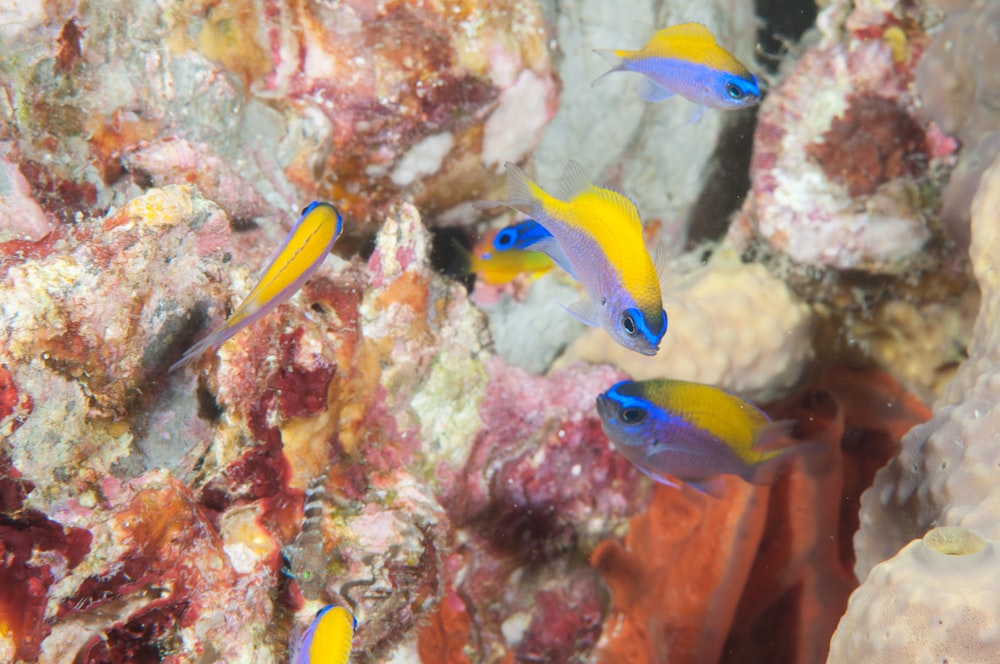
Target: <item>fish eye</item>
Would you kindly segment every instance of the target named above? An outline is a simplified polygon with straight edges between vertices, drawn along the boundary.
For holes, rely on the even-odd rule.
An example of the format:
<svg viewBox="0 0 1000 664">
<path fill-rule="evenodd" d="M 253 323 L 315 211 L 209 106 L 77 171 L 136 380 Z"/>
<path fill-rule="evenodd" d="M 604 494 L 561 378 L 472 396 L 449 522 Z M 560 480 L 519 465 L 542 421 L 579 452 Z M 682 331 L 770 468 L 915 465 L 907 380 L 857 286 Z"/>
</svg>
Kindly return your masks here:
<svg viewBox="0 0 1000 664">
<path fill-rule="evenodd" d="M 514 234 L 509 229 L 505 229 L 497 235 L 494 244 L 497 249 L 504 249 L 512 245 L 515 238 Z"/>
<path fill-rule="evenodd" d="M 619 416 L 622 422 L 626 424 L 634 424 L 640 422 L 645 419 L 646 413 L 644 409 L 634 406 L 622 408 Z"/>
<path fill-rule="evenodd" d="M 634 319 L 630 313 L 627 312 L 622 315 L 622 327 L 625 332 L 629 336 L 634 336 L 637 332 L 637 328 Z"/>
<path fill-rule="evenodd" d="M 739 86 L 732 82 L 730 82 L 725 84 L 725 91 L 727 95 L 731 98 L 735 100 L 740 100 L 744 98 L 745 94 L 743 90 Z"/>
</svg>

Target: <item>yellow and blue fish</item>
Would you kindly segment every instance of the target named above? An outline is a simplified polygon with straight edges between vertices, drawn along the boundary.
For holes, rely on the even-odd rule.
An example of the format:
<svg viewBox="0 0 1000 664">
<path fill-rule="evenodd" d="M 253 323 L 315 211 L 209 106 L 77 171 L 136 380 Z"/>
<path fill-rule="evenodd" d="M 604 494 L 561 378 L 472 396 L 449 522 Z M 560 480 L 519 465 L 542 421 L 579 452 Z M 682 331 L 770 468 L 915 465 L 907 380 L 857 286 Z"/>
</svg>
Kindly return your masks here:
<svg viewBox="0 0 1000 664">
<path fill-rule="evenodd" d="M 620 381 L 596 399 L 604 430 L 612 444 L 641 471 L 658 482 L 672 486 L 679 486 L 672 478 L 684 481 L 702 492 L 715 496 L 720 495 L 724 486 L 717 478 L 721 475 L 736 475 L 748 482 L 760 485 L 770 484 L 789 459 L 790 453 L 814 453 L 823 449 L 821 443 L 813 442 L 775 447 L 789 440 L 792 421 L 773 422 L 754 405 L 724 390 L 706 384 L 677 380 Z"/>
<path fill-rule="evenodd" d="M 594 83 L 617 70 L 640 73 L 645 77 L 638 91 L 642 98 L 651 102 L 658 102 L 677 93 L 698 105 L 695 119 L 700 116 L 704 108 L 737 109 L 756 105 L 760 100 L 761 93 L 757 78 L 734 56 L 717 43 L 709 29 L 700 23 L 691 22 L 661 29 L 654 34 L 640 50 L 594 50 L 612 65 L 612 69 L 597 79 Z"/>
<path fill-rule="evenodd" d="M 350 656 L 355 632 L 357 627 L 357 621 L 351 612 L 343 606 L 335 605 L 327 605 L 318 611 L 311 624 L 298 640 L 291 660 L 293 664 L 346 664 Z"/>
<path fill-rule="evenodd" d="M 552 196 L 529 178 L 514 164 L 506 163 L 510 199 L 501 203 L 529 214 L 552 236 L 532 242 L 531 248 L 545 253 L 562 268 L 580 282 L 590 299 L 565 307 L 584 324 L 603 327 L 622 346 L 646 355 L 655 355 L 667 327 L 667 315 L 663 309 L 659 278 L 644 242 L 641 221 L 635 203 L 620 193 L 593 185 L 576 162 L 570 161 L 564 171 L 558 196 Z"/>
<path fill-rule="evenodd" d="M 535 279 L 552 269 L 555 264 L 545 253 L 536 251 L 512 250 L 490 252 L 479 255 L 472 253 L 467 256 L 468 265 L 465 272 L 475 272 L 478 278 L 487 284 L 497 286 L 509 283 L 521 274 L 529 274 Z"/>
<path fill-rule="evenodd" d="M 188 363 L 207 350 L 218 346 L 242 329 L 255 322 L 289 299 L 314 273 L 328 254 L 342 229 L 342 216 L 334 206 L 328 203 L 314 201 L 304 208 L 299 219 L 282 244 L 276 249 L 254 288 L 224 323 L 210 334 L 187 350 L 181 358 L 169 368 L 172 371 Z"/>
</svg>

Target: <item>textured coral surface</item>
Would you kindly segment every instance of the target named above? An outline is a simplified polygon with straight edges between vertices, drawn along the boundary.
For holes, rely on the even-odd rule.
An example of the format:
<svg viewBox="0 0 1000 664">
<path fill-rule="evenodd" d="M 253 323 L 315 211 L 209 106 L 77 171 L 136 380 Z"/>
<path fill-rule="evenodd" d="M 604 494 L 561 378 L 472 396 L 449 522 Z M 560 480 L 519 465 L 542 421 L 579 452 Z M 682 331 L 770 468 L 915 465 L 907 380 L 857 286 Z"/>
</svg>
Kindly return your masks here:
<svg viewBox="0 0 1000 664">
<path fill-rule="evenodd" d="M 683 98 L 648 105 L 634 97 L 626 74 L 589 86 L 605 66 L 589 49 L 637 46 L 629 24 L 702 20 L 756 72 L 754 3 L 629 0 L 628 4 L 510 0 L 274 3 L 266 0 L 171 0 L 105 3 L 54 1 L 0 7 L 0 662 L 283 662 L 320 606 L 343 603 L 357 616 L 353 662 L 732 662 L 820 662 L 858 576 L 873 570 L 842 621 L 830 661 L 859 661 L 873 644 L 906 653 L 955 654 L 981 621 L 997 624 L 990 596 L 964 614 L 953 595 L 989 578 L 996 535 L 995 373 L 998 363 L 996 257 L 1000 163 L 984 177 L 973 213 L 972 257 L 983 298 L 969 356 L 931 414 L 897 379 L 924 398 L 938 393 L 965 352 L 975 303 L 956 230 L 938 223 L 939 189 L 961 145 L 964 163 L 952 181 L 972 189 L 994 143 L 970 144 L 991 118 L 989 49 L 937 89 L 934 73 L 967 51 L 942 46 L 963 25 L 989 37 L 991 2 L 864 0 L 827 2 L 811 40 L 791 47 L 759 114 L 709 111 L 696 125 Z M 658 358 L 640 358 L 591 330 L 563 354 L 581 326 L 560 307 L 578 296 L 564 275 L 487 294 L 432 270 L 439 239 L 487 224 L 469 201 L 502 195 L 503 162 L 517 161 L 549 183 L 572 157 L 595 181 L 620 186 L 638 201 L 648 240 L 666 240 L 665 303 L 671 324 Z M 689 378 L 740 392 L 796 427 L 784 443 L 819 442 L 826 453 L 801 459 L 770 488 L 730 481 L 723 499 L 654 484 L 607 444 L 594 397 L 628 376 Z M 174 373 L 167 368 L 241 302 L 304 203 L 320 197 L 339 205 L 346 223 L 334 251 L 298 293 L 251 326 Z M 745 196 L 744 170 L 729 152 L 748 158 L 753 138 L 752 188 L 724 243 L 722 209 Z M 714 241 L 683 254 L 689 228 Z M 890 594 L 907 598 L 912 614 L 887 604 Z M 968 122 L 953 113 L 971 98 Z M 888 639 L 858 637 L 874 626 Z"/>
<path fill-rule="evenodd" d="M 997 287 L 996 252 L 1000 198 L 1000 162 L 996 162 L 985 174 L 973 205 L 971 254 L 975 273 L 982 292 L 982 300 L 967 358 L 934 406 L 934 418 L 906 435 L 902 453 L 878 474 L 874 487 L 864 496 L 861 528 L 856 539 L 858 554 L 857 574 L 862 580 L 875 564 L 893 555 L 911 540 L 921 537 L 932 527 L 943 525 L 960 526 L 987 538 L 997 535 L 994 503 L 1000 498 L 996 480 L 997 471 L 994 420 L 998 413 L 993 395 L 1000 336 L 995 322 L 1000 302 L 1000 291 Z"/>
</svg>

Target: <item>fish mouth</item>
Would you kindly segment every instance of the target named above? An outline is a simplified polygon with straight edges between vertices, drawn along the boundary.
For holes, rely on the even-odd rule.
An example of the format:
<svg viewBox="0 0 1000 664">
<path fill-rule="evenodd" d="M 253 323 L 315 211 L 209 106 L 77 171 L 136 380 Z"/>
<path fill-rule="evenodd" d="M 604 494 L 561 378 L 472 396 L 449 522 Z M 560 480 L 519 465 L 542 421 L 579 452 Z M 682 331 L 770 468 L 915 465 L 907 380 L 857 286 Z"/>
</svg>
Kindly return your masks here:
<svg viewBox="0 0 1000 664">
<path fill-rule="evenodd" d="M 599 415 L 604 422 L 611 420 L 614 414 L 614 404 L 612 400 L 606 396 L 602 394 L 596 398 L 596 408 Z"/>
</svg>

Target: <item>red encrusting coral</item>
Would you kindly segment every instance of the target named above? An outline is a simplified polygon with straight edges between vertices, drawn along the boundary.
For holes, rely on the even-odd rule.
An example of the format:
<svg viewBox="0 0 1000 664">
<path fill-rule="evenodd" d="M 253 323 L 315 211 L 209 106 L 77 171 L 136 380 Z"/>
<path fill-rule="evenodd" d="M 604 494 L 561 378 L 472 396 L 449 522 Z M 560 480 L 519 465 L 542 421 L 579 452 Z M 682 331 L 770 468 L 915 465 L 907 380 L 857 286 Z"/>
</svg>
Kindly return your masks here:
<svg viewBox="0 0 1000 664">
<path fill-rule="evenodd" d="M 41 642 L 49 630 L 44 621 L 49 587 L 79 564 L 90 550 L 92 536 L 86 529 L 64 527 L 37 510 L 23 508 L 23 502 L 33 488 L 32 484 L 23 480 L 5 452 L 0 452 L 0 634 L 5 634 L 15 646 L 13 655 L 16 660 L 31 661 L 38 657 Z"/>
<path fill-rule="evenodd" d="M 867 92 L 849 97 L 846 112 L 835 118 L 821 141 L 806 146 L 806 152 L 819 164 L 830 179 L 845 186 L 851 197 L 873 194 L 880 184 L 902 176 L 912 177 L 922 172 L 927 166 L 927 147 L 924 129 L 897 102 L 872 92 Z"/>
<path fill-rule="evenodd" d="M 124 508 L 115 513 L 112 521 L 117 539 L 124 548 L 102 573 L 85 578 L 73 594 L 62 601 L 58 613 L 63 618 L 100 612 L 102 607 L 121 606 L 123 600 L 139 602 L 139 607 L 95 635 L 81 648 L 77 661 L 96 662 L 157 661 L 149 657 L 171 648 L 165 646 L 177 630 L 194 625 L 205 606 L 219 601 L 237 585 L 238 576 L 230 565 L 220 536 L 204 508 L 197 502 L 189 489 L 176 480 L 167 477 L 163 480 L 140 480 L 137 484 L 138 489 Z"/>
<path fill-rule="evenodd" d="M 928 409 L 883 372 L 833 369 L 817 384 L 794 397 L 766 408 L 773 417 L 796 419 L 795 442 L 823 441 L 828 453 L 810 465 L 809 473 L 800 468 L 780 477 L 771 490 L 730 481 L 730 494 L 722 501 L 658 485 L 648 511 L 634 518 L 623 545 L 613 540 L 602 543 L 591 556 L 592 564 L 603 573 L 612 591 L 614 608 L 598 649 L 599 661 L 648 663 L 664 661 L 667 652 L 670 662 L 787 662 L 791 664 L 823 661 L 831 635 L 855 585 L 851 539 L 857 527 L 857 503 L 861 492 L 871 483 L 875 472 L 898 448 L 900 435 L 929 416 Z"/>
</svg>

